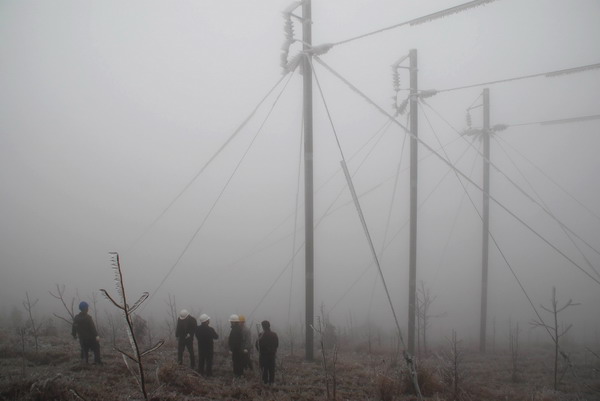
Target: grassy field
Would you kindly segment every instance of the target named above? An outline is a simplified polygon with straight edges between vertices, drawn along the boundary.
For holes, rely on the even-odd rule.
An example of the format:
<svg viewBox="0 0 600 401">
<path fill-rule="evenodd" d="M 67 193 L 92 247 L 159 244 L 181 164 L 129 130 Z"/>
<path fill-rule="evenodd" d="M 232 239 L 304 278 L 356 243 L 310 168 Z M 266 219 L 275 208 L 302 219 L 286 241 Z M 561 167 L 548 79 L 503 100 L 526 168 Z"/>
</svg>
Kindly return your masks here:
<svg viewBox="0 0 600 401">
<path fill-rule="evenodd" d="M 204 378 L 187 366 L 187 360 L 182 367 L 176 364 L 176 351 L 173 343 L 167 343 L 158 351 L 145 358 L 144 363 L 147 375 L 147 388 L 153 400 L 384 400 L 418 400 L 401 355 L 382 349 L 367 351 L 359 345 L 340 346 L 334 370 L 332 350 L 327 353 L 328 375 L 324 370 L 320 353 L 316 354 L 317 361 L 307 362 L 299 355 L 291 355 L 284 347 L 278 355 L 275 386 L 263 386 L 255 368 L 240 379 L 233 379 L 230 357 L 221 341 L 216 348 L 213 378 Z M 596 349 L 571 347 L 568 360 L 561 357 L 561 376 L 558 391 L 553 391 L 553 351 L 551 346 L 523 347 L 517 359 L 517 371 L 513 372 L 509 350 L 497 349 L 484 355 L 464 347 L 455 359 L 447 347 L 442 346 L 419 360 L 418 369 L 419 383 L 424 400 L 557 401 L 600 400 L 600 360 Z M 34 350 L 30 338 L 26 340 L 24 352 L 22 338 L 10 332 L 0 332 L 0 400 L 89 400 L 143 400 L 133 375 L 129 372 L 120 354 L 105 342 L 101 343 L 104 366 L 86 365 L 79 360 L 79 343 L 68 336 L 56 336 L 40 337 L 38 352 Z"/>
</svg>

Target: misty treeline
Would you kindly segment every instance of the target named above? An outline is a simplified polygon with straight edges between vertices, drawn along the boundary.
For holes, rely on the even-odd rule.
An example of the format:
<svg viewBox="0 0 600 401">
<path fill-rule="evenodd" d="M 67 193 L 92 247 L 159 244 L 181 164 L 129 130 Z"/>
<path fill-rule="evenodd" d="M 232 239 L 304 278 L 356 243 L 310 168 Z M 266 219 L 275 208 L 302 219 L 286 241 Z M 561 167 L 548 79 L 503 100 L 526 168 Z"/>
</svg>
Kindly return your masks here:
<svg viewBox="0 0 600 401">
<path fill-rule="evenodd" d="M 51 349 L 54 337 L 69 337 L 74 316 L 79 312 L 76 307 L 82 300 L 90 303 L 90 311 L 100 335 L 104 353 L 119 348 L 119 343 L 127 341 L 127 327 L 124 323 L 122 311 L 117 310 L 98 292 L 83 294 L 76 288 L 69 288 L 64 284 L 55 284 L 44 293 L 34 294 L 24 292 L 21 304 L 3 308 L 0 314 L 0 326 L 5 333 L 11 333 L 17 341 L 15 353 L 33 353 Z M 587 362 L 600 364 L 600 328 L 595 328 L 595 335 L 585 337 L 593 340 L 583 343 L 570 334 L 572 325 L 564 311 L 579 304 L 570 299 L 561 301 L 558 288 L 552 288 L 547 303 L 540 306 L 527 323 L 511 319 L 501 324 L 493 317 L 488 333 L 489 353 L 505 356 L 508 362 L 507 377 L 515 383 L 522 379 L 523 354 L 526 350 L 538 347 L 552 350 L 553 359 L 546 362 L 552 367 L 552 376 L 547 378 L 556 390 L 575 363 L 571 355 L 572 350 L 583 350 Z M 397 332 L 377 325 L 369 319 L 359 319 L 351 313 L 334 315 L 325 311 L 323 304 L 312 328 L 316 336 L 315 348 L 322 364 L 326 392 L 336 396 L 336 362 L 340 352 L 358 353 L 374 360 L 384 358 L 393 366 L 401 367 L 403 347 Z M 460 366 L 466 353 L 477 353 L 478 342 L 460 328 L 447 323 L 452 320 L 435 295 L 421 282 L 417 292 L 415 357 L 417 361 L 434 358 L 441 378 L 459 395 L 462 384 L 467 380 Z M 180 307 L 174 294 L 167 294 L 162 303 L 162 308 L 130 314 L 130 327 L 141 347 L 148 348 L 163 338 L 168 349 L 175 349 L 175 328 Z M 304 354 L 305 323 L 300 313 L 296 318 L 272 322 L 280 337 L 280 352 L 301 358 Z M 227 318 L 212 313 L 211 324 L 220 336 L 215 350 L 226 353 L 229 328 Z M 187 306 L 192 315 L 198 316 L 209 311 Z M 46 314 L 41 312 L 41 304 L 53 306 L 54 313 Z M 443 327 L 450 327 L 445 333 Z M 251 321 L 251 327 L 257 324 Z"/>
</svg>

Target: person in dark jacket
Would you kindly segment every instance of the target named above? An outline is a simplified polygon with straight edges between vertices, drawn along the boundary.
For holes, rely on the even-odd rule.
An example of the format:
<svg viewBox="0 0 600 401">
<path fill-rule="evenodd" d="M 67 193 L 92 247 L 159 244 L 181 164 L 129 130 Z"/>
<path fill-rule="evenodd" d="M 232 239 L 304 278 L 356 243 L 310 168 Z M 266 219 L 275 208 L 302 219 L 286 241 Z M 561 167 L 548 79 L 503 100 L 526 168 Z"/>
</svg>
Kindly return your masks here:
<svg viewBox="0 0 600 401">
<path fill-rule="evenodd" d="M 209 377 L 212 376 L 212 368 L 214 349 L 213 341 L 218 339 L 218 335 L 214 329 L 209 326 L 210 318 L 207 314 L 202 314 L 199 319 L 201 324 L 196 328 L 196 336 L 198 344 L 198 358 L 199 360 L 198 371 L 201 375 Z"/>
<path fill-rule="evenodd" d="M 88 364 L 89 353 L 90 349 L 94 354 L 94 363 L 101 365 L 102 363 L 100 356 L 100 350 L 98 333 L 92 318 L 88 313 L 89 305 L 83 300 L 79 305 L 80 313 L 74 317 L 72 327 L 72 335 L 75 340 L 78 336 L 81 348 L 81 358 Z"/>
<path fill-rule="evenodd" d="M 242 332 L 243 344 L 242 349 L 243 347 L 243 369 L 245 370 L 247 369 L 251 371 L 253 370 L 252 359 L 253 343 L 252 338 L 252 334 L 250 328 L 245 324 L 246 322 L 245 316 L 240 314 L 239 316 L 240 324 Z"/>
<path fill-rule="evenodd" d="M 193 370 L 195 367 L 195 358 L 193 346 L 193 341 L 197 326 L 197 322 L 195 318 L 191 316 L 186 309 L 181 309 L 177 323 L 175 335 L 178 341 L 178 351 L 177 358 L 180 365 L 183 363 L 183 358 L 184 348 L 188 350 L 190 358 L 190 365 Z"/>
<path fill-rule="evenodd" d="M 275 359 L 279 341 L 277 334 L 270 329 L 270 322 L 264 319 L 261 323 L 263 330 L 256 342 L 256 347 L 259 352 L 259 366 L 262 372 L 262 379 L 264 384 L 273 384 L 275 376 Z"/>
<path fill-rule="evenodd" d="M 231 324 L 231 329 L 228 341 L 229 348 L 232 356 L 232 361 L 234 377 L 241 377 L 243 374 L 243 337 L 242 328 L 241 328 L 238 315 L 234 314 L 230 316 L 229 320 Z"/>
</svg>

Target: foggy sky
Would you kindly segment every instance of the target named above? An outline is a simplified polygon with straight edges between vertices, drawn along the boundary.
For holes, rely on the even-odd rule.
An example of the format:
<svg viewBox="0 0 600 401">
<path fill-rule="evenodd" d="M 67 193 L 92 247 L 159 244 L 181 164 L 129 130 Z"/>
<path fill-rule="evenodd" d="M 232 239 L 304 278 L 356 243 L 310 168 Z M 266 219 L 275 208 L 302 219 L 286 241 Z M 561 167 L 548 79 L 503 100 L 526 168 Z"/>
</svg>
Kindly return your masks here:
<svg viewBox="0 0 600 401">
<path fill-rule="evenodd" d="M 298 190 L 303 77 L 296 71 L 277 102 L 272 95 L 251 121 L 155 225 L 151 225 L 242 122 L 280 77 L 279 54 L 284 39 L 282 11 L 290 2 L 278 0 L 246 1 L 90 2 L 2 1 L 0 5 L 0 294 L 3 313 L 22 301 L 26 290 L 41 300 L 40 313 L 60 307 L 47 293 L 57 282 L 84 299 L 100 288 L 114 289 L 107 252 L 120 251 L 129 292 L 156 291 L 143 313 L 164 313 L 168 294 L 176 295 L 179 306 L 224 317 L 234 312 L 274 319 L 283 327 L 289 317 L 301 321 L 304 302 L 303 248 L 289 266 L 293 252 L 303 244 L 303 192 Z M 594 0 L 501 0 L 421 25 L 401 27 L 334 47 L 321 58 L 388 112 L 394 95 L 390 65 L 413 48 L 419 51 L 419 89 L 443 89 L 599 63 L 600 3 Z M 518 125 L 499 133 L 492 145 L 492 195 L 594 276 L 581 255 L 556 223 L 504 176 L 509 177 L 591 245 L 600 250 L 599 120 L 559 125 Z M 379 186 L 360 200 L 377 252 L 389 243 L 380 260 L 402 326 L 406 321 L 408 294 L 408 141 L 403 131 L 394 125 L 364 146 L 388 120 L 316 63 L 317 77 L 348 165 L 359 194 Z M 359 219 L 339 168 L 341 155 L 315 81 L 315 220 L 335 204 L 315 232 L 315 302 L 342 322 L 350 315 L 384 324 L 392 319 Z M 428 200 L 419 208 L 418 277 L 437 296 L 434 313 L 448 312 L 444 325 L 474 332 L 478 326 L 481 256 L 481 222 L 453 173 L 442 162 L 421 146 L 419 170 L 419 201 Z M 490 230 L 536 305 L 548 303 L 555 285 L 560 299 L 582 303 L 568 320 L 598 330 L 599 286 L 492 201 Z M 600 111 L 600 69 L 575 74 L 490 85 L 491 123 L 511 125 L 596 114 Z M 458 1 L 313 1 L 313 44 L 334 43 L 462 3 Z M 480 104 L 481 87 L 436 94 L 420 112 L 420 138 L 437 149 L 439 139 L 456 168 L 480 183 L 482 157 L 456 132 L 466 128 L 466 108 Z M 489 318 L 530 320 L 534 313 L 494 244 L 490 241 Z M 575 239 L 592 264 L 600 271 L 600 255 Z M 469 193 L 481 211 L 481 191 L 467 184 Z M 481 107 L 471 110 L 473 127 L 481 127 Z M 222 195 L 223 189 L 257 132 L 257 137 Z M 390 211 L 397 167 L 402 160 L 393 207 Z M 176 261 L 199 226 L 203 225 L 177 265 Z M 401 76 L 401 88 L 408 88 L 408 74 Z M 279 275 L 269 294 L 259 303 Z"/>
</svg>

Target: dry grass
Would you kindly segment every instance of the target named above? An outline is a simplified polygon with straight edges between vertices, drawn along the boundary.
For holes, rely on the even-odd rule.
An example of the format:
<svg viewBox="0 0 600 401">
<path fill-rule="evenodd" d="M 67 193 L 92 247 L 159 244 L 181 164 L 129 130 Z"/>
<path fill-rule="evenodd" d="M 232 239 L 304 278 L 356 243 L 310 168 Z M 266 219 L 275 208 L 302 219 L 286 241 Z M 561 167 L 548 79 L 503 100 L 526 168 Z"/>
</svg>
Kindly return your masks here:
<svg viewBox="0 0 600 401">
<path fill-rule="evenodd" d="M 82 364 L 79 359 L 79 345 L 68 338 L 41 338 L 40 353 L 20 352 L 19 344 L 10 335 L 2 334 L 0 338 L 0 400 L 24 401 L 39 400 L 77 400 L 72 390 L 88 401 L 105 400 L 140 400 L 138 387 L 126 368 L 120 355 L 106 347 L 102 349 L 104 366 Z M 263 386 L 257 371 L 247 372 L 243 379 L 233 379 L 229 353 L 220 349 L 216 354 L 212 378 L 204 378 L 186 366 L 176 365 L 176 349 L 171 344 L 150 357 L 146 363 L 150 399 L 158 401 L 253 400 L 301 401 L 326 400 L 325 381 L 319 361 L 308 362 L 297 356 L 288 356 L 283 349 L 279 355 L 275 386 Z M 557 393 L 552 391 L 552 351 L 545 348 L 523 350 L 521 361 L 521 380 L 515 383 L 511 380 L 510 361 L 506 353 L 482 355 L 466 350 L 463 366 L 464 379 L 458 397 L 459 401 L 600 401 L 600 359 L 584 357 L 583 353 L 570 355 L 575 367 L 565 375 Z M 353 347 L 347 347 L 351 350 L 340 351 L 337 367 L 337 400 L 401 401 L 416 400 L 412 384 L 401 364 L 396 364 L 392 355 L 381 350 L 374 354 L 359 352 Z M 417 372 L 422 394 L 427 401 L 452 401 L 452 388 L 444 382 L 435 358 L 419 360 Z"/>
</svg>

